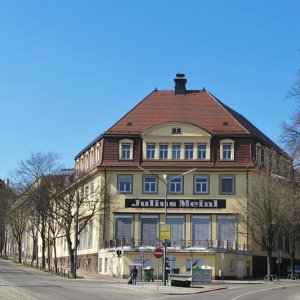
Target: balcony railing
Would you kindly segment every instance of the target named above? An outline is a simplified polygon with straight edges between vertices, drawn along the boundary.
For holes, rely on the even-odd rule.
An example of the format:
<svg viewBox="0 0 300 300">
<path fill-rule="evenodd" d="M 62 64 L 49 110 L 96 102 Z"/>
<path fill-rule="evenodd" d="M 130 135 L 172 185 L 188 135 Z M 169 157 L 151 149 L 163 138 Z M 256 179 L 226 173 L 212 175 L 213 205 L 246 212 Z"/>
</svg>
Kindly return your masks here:
<svg viewBox="0 0 300 300">
<path fill-rule="evenodd" d="M 188 250 L 191 248 L 201 251 L 202 250 L 207 251 L 211 250 L 218 251 L 222 250 L 227 251 L 237 251 L 248 252 L 252 251 L 252 247 L 244 243 L 231 242 L 227 241 L 213 240 L 185 240 L 181 239 L 183 240 L 175 241 L 171 240 L 169 246 L 175 250 Z M 103 247 L 105 249 L 113 248 L 126 247 L 133 250 L 137 250 L 141 247 L 149 248 L 154 247 L 154 248 L 163 247 L 164 240 L 160 240 L 158 239 L 150 241 L 151 240 L 144 240 L 144 241 L 132 238 L 130 239 L 119 239 L 107 241 L 104 242 Z"/>
</svg>

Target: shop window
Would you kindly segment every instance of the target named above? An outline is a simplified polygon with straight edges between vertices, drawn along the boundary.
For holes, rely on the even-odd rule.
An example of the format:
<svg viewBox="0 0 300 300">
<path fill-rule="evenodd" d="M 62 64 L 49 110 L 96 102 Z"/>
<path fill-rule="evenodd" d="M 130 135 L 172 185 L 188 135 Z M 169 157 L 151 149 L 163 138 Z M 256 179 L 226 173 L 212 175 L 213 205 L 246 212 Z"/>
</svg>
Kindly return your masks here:
<svg viewBox="0 0 300 300">
<path fill-rule="evenodd" d="M 115 218 L 115 238 L 119 240 L 125 239 L 125 241 L 130 241 L 132 236 L 132 222 L 133 220 L 132 215 L 117 215 Z"/>
<path fill-rule="evenodd" d="M 196 247 L 206 248 L 208 244 L 206 244 L 211 238 L 211 217 L 208 215 L 201 215 L 197 216 L 192 216 L 192 245 Z"/>
<path fill-rule="evenodd" d="M 237 232 L 236 227 L 237 225 L 236 216 L 218 216 L 218 238 L 219 240 L 224 242 L 225 241 L 231 242 L 231 243 L 236 241 L 236 236 Z"/>
</svg>

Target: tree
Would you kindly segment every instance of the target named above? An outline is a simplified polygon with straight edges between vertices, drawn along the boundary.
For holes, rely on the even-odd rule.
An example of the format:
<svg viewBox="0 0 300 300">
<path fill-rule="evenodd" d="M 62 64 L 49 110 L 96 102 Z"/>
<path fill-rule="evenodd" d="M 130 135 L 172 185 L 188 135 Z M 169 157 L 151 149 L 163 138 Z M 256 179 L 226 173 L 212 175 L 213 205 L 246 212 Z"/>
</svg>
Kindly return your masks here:
<svg viewBox="0 0 300 300">
<path fill-rule="evenodd" d="M 29 203 L 30 210 L 30 214 L 27 214 L 27 218 L 35 221 L 32 225 L 36 224 L 42 240 L 42 266 L 44 269 L 46 260 L 45 257 L 47 234 L 47 227 L 49 214 L 48 211 L 50 198 L 49 197 L 51 186 L 50 182 L 53 175 L 58 174 L 62 168 L 59 162 L 59 154 L 50 152 L 48 153 L 37 152 L 32 154 L 27 160 L 21 161 L 18 168 L 12 172 L 12 178 L 16 190 L 19 196 L 20 201 Z"/>
<path fill-rule="evenodd" d="M 16 207 L 13 207 L 11 211 L 9 213 L 9 220 L 13 235 L 15 238 L 17 243 L 18 249 L 18 262 L 21 263 L 22 261 L 22 240 L 26 227 L 26 206 L 23 205 L 19 205 L 17 202 Z"/>
<path fill-rule="evenodd" d="M 0 255 L 6 257 L 7 239 L 7 227 L 9 223 L 8 212 L 15 195 L 11 189 L 3 182 L 0 179 Z"/>
<path fill-rule="evenodd" d="M 292 173 L 293 176 L 287 181 L 290 183 L 290 190 L 286 194 L 285 199 L 286 201 L 287 217 L 284 221 L 283 233 L 285 240 L 285 250 L 289 255 L 291 259 L 291 265 L 292 273 L 294 273 L 294 260 L 297 249 L 300 243 L 300 198 L 299 179 L 299 175 L 297 171 Z"/>
<path fill-rule="evenodd" d="M 105 201 L 111 201 L 111 197 L 106 192 L 105 184 L 100 184 L 88 190 L 84 188 L 84 182 L 74 180 L 73 176 L 66 177 L 68 178 L 57 177 L 55 189 L 57 192 L 54 198 L 56 207 L 56 211 L 53 215 L 54 220 L 61 226 L 62 232 L 65 236 L 67 244 L 69 259 L 71 274 L 73 278 L 76 278 L 77 256 L 77 249 L 80 242 L 80 235 L 89 223 L 97 219 L 99 222 L 100 215 L 106 215 L 105 209 L 106 211 Z"/>
<path fill-rule="evenodd" d="M 242 233 L 249 233 L 253 240 L 265 250 L 267 254 L 267 275 L 269 278 L 272 273 L 271 267 L 272 251 L 279 233 L 287 216 L 287 211 L 285 203 L 286 182 L 279 177 L 273 177 L 268 170 L 257 169 L 257 170 L 250 173 L 248 186 L 247 199 L 245 200 L 241 200 L 236 206 L 236 211 L 239 215 L 238 219 L 240 224 L 243 229 Z"/>
<path fill-rule="evenodd" d="M 300 110 L 297 108 L 291 118 L 291 120 L 289 123 L 285 122 L 282 124 L 282 128 L 281 141 L 285 146 L 286 149 L 295 160 L 298 161 L 300 157 Z M 297 78 L 293 85 L 288 92 L 287 97 L 293 99 L 300 100 L 300 69 L 297 73 Z"/>
</svg>

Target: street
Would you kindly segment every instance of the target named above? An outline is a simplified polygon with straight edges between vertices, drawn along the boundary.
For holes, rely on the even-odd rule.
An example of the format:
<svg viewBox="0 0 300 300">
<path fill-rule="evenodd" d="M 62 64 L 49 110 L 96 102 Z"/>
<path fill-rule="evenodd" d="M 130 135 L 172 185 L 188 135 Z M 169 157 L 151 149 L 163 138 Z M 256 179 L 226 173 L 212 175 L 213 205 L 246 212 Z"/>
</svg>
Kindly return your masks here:
<svg viewBox="0 0 300 300">
<path fill-rule="evenodd" d="M 145 297 L 143 297 L 143 291 L 127 288 L 124 283 L 122 288 L 115 279 L 108 278 L 107 281 L 77 280 L 66 279 L 20 265 L 16 265 L 12 262 L 0 260 L 0 299 L 20 299 L 24 300 L 43 299 L 83 299 L 87 300 L 92 299 L 108 299 L 112 300 L 123 299 L 145 299 L 149 298 L 149 293 L 145 293 Z M 113 283 L 109 282 L 113 279 Z"/>
<path fill-rule="evenodd" d="M 151 300 L 174 299 L 180 300 L 187 299 L 192 300 L 196 299 L 207 300 L 255 300 L 259 299 L 274 300 L 295 300 L 300 299 L 300 281 L 291 281 L 283 280 L 279 282 L 273 282 L 265 283 L 262 281 L 252 282 L 232 281 L 224 282 L 224 284 L 214 282 L 208 285 L 204 284 L 202 288 L 189 288 L 167 287 L 164 288 L 153 283 L 144 283 L 138 282 L 137 286 L 128 286 L 126 280 L 119 280 L 116 278 L 94 276 L 93 279 L 67 279 L 30 268 L 8 261 L 0 260 L 0 300 L 20 299 L 24 300 L 49 299 L 83 299 L 87 300 L 92 299 L 126 300 L 128 299 Z"/>
</svg>

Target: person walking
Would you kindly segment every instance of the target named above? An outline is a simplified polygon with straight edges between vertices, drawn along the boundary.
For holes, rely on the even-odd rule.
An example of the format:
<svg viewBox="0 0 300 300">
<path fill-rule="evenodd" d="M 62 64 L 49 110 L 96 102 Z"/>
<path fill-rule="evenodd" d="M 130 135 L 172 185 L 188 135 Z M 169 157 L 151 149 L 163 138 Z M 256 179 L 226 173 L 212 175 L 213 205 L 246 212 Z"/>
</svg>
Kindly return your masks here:
<svg viewBox="0 0 300 300">
<path fill-rule="evenodd" d="M 137 270 L 136 266 L 134 266 L 131 271 L 130 273 L 132 282 L 132 284 L 136 285 L 136 283 L 138 272 L 138 268 Z"/>
</svg>

